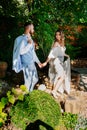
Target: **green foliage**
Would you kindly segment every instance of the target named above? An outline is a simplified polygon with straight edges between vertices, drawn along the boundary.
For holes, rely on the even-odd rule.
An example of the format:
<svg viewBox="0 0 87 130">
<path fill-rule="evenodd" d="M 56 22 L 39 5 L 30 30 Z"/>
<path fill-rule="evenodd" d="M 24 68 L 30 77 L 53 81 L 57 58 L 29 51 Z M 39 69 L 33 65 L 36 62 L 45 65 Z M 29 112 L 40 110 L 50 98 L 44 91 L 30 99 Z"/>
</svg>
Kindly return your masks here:
<svg viewBox="0 0 87 130">
<path fill-rule="evenodd" d="M 77 123 L 75 127 L 76 130 L 87 130 L 87 118 L 83 117 L 79 115 L 78 118 Z"/>
<path fill-rule="evenodd" d="M 4 109 L 4 105 L 1 101 L 0 104 L 0 112 L 2 112 L 3 107 Z"/>
<path fill-rule="evenodd" d="M 39 119 L 40 120 L 45 123 L 54 128 L 55 126 L 59 124 L 59 120 L 61 116 L 60 108 L 58 104 L 59 103 L 56 103 L 54 99 L 48 94 L 42 91 L 36 90 L 34 90 L 34 91 L 30 93 L 31 94 L 25 96 L 25 98 L 23 102 L 19 102 L 19 100 L 16 105 L 12 107 L 11 111 L 10 112 L 11 119 L 13 123 L 14 123 L 16 127 L 23 128 L 21 129 L 25 130 L 26 126 L 26 124 L 28 124 L 32 122 L 34 122 Z M 42 127 L 41 130 L 44 130 L 44 127 Z"/>
<path fill-rule="evenodd" d="M 8 101 L 6 97 L 2 97 L 1 99 L 1 103 L 3 104 L 4 107 L 8 102 Z"/>
<path fill-rule="evenodd" d="M 35 26 L 36 34 L 35 38 L 36 37 L 40 46 L 40 51 L 39 49 L 38 54 L 41 60 L 45 60 L 48 54 L 53 41 L 54 36 L 54 32 L 56 31 L 59 26 L 72 25 L 77 25 L 78 23 L 82 23 L 86 24 L 87 22 L 87 10 L 86 12 L 87 6 L 87 1 L 85 0 L 75 0 L 77 1 L 71 0 L 48 0 L 25 0 L 19 1 L 21 0 L 0 0 L 0 26 L 2 30 L 0 34 L 0 60 L 5 61 L 7 61 L 11 69 L 12 61 L 12 55 L 14 39 L 19 35 L 23 33 L 23 25 L 25 21 L 32 20 Z M 9 45 L 9 49 L 8 47 Z"/>
<path fill-rule="evenodd" d="M 48 55 L 53 42 L 54 35 L 54 31 L 51 26 L 51 25 L 43 21 L 43 23 L 42 21 L 39 25 L 39 31 L 37 26 L 36 28 L 37 34 L 36 36 L 38 40 L 40 48 L 37 52 L 38 53 L 39 51 L 39 54 L 38 55 L 41 60 L 41 61 L 46 59 L 47 55 Z M 43 57 L 42 55 L 43 53 Z M 42 30 L 44 31 L 41 31 Z"/>
<path fill-rule="evenodd" d="M 1 128 L 7 119 L 7 114 L 3 112 L 3 108 L 4 109 L 6 104 L 8 103 L 7 98 L 3 97 L 2 99 L 1 97 L 0 106 L 0 126 Z"/>
<path fill-rule="evenodd" d="M 8 101 L 13 104 L 14 104 L 16 99 L 15 98 L 13 94 L 11 94 L 11 91 L 8 91 L 7 94 Z"/>
<path fill-rule="evenodd" d="M 18 100 L 23 101 L 24 97 L 23 93 L 22 95 L 21 93 L 18 97 Z"/>
<path fill-rule="evenodd" d="M 74 129 L 77 123 L 78 116 L 76 115 L 78 114 L 67 113 L 65 112 L 63 116 L 63 121 L 66 128 L 68 129 L 72 128 L 71 129 L 73 128 Z"/>
<path fill-rule="evenodd" d="M 15 88 L 12 88 L 12 92 L 14 95 L 17 95 L 17 92 Z M 8 95 L 12 93 L 11 92 L 8 92 Z"/>
<path fill-rule="evenodd" d="M 20 88 L 21 92 L 19 94 L 15 88 L 12 88 L 12 91 L 8 91 L 7 93 L 7 97 L 2 97 L 0 103 L 0 126 L 1 128 L 7 119 L 8 114 L 4 112 L 3 111 L 8 103 L 8 106 L 10 104 L 14 105 L 14 103 L 18 100 L 23 101 L 24 97 L 24 94 L 28 93 L 26 90 L 25 86 L 23 85 L 20 86 L 21 89 Z M 24 90 L 21 90 L 22 88 Z"/>
<path fill-rule="evenodd" d="M 24 92 L 28 92 L 28 91 L 25 85 L 20 85 L 20 89 Z"/>
<path fill-rule="evenodd" d="M 78 47 L 79 46 L 80 47 L 82 51 L 82 52 L 82 56 L 84 52 L 84 55 L 86 55 L 87 45 L 87 27 L 85 25 L 84 27 L 80 32 L 75 35 L 75 37 L 77 37 L 76 43 Z M 82 49 L 83 49 L 84 50 L 82 50 Z"/>
<path fill-rule="evenodd" d="M 0 126 L 1 128 L 7 119 L 7 114 L 3 112 L 0 112 Z"/>
<path fill-rule="evenodd" d="M 78 54 L 79 55 L 81 51 L 81 47 L 76 47 L 68 43 L 66 45 L 66 52 L 70 57 L 72 59 L 78 58 Z"/>
</svg>

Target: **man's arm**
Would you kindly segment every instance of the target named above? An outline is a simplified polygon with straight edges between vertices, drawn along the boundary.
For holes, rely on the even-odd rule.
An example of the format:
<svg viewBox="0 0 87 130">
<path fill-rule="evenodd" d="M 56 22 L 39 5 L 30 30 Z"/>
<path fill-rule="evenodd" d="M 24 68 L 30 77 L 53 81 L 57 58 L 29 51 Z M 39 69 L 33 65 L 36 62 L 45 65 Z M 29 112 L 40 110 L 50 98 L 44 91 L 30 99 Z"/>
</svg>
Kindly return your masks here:
<svg viewBox="0 0 87 130">
<path fill-rule="evenodd" d="M 41 62 L 39 60 L 34 49 L 33 50 L 33 56 L 34 62 L 36 62 L 41 69 L 43 67 Z"/>
</svg>

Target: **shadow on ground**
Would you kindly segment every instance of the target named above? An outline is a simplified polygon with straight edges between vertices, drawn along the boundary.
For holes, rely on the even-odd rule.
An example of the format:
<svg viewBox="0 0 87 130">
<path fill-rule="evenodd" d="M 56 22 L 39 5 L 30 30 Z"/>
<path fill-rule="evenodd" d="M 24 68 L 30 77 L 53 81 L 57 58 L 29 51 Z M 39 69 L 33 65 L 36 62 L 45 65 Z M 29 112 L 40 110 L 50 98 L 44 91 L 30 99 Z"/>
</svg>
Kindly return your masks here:
<svg viewBox="0 0 87 130">
<path fill-rule="evenodd" d="M 38 119 L 39 120 L 34 121 L 36 122 L 31 123 L 27 126 L 25 130 L 40 130 L 40 126 L 44 126 L 43 127 L 47 129 L 45 130 L 53 130 L 53 128 L 47 124 L 42 121 Z"/>
</svg>

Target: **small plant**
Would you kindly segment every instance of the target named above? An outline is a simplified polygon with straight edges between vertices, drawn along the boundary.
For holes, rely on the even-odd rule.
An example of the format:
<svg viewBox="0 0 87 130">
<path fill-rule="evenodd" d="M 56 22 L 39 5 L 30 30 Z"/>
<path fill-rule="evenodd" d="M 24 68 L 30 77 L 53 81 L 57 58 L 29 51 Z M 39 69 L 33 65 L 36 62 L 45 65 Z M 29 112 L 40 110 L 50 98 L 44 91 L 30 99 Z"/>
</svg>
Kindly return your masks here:
<svg viewBox="0 0 87 130">
<path fill-rule="evenodd" d="M 73 59 L 77 58 L 80 53 L 81 49 L 81 47 L 75 47 L 72 45 L 68 43 L 66 45 L 66 53 L 71 57 L 69 58 Z M 73 53 L 74 52 L 76 53 Z"/>
<path fill-rule="evenodd" d="M 77 114 L 67 113 L 65 112 L 63 116 L 63 120 L 65 127 L 69 130 L 70 129 L 74 129 L 77 123 L 78 115 Z"/>
<path fill-rule="evenodd" d="M 16 99 L 15 98 L 15 97 L 12 93 L 11 95 L 11 91 L 8 91 L 7 94 L 7 96 L 9 103 L 14 104 Z"/>
<path fill-rule="evenodd" d="M 78 116 L 77 124 L 76 125 L 75 130 L 87 130 L 87 118 L 81 117 L 83 116 Z"/>
<path fill-rule="evenodd" d="M 27 91 L 26 86 L 25 85 L 21 85 L 20 88 L 22 91 Z"/>
<path fill-rule="evenodd" d="M 7 92 L 7 97 L 5 97 L 1 98 L 0 105 L 0 126 L 1 128 L 7 119 L 7 115 L 8 117 L 7 113 L 3 112 L 7 104 L 9 105 L 9 103 L 13 105 L 14 105 L 14 103 L 18 100 L 19 100 L 23 101 L 24 97 L 24 94 L 29 93 L 26 91 L 26 87 L 23 85 L 21 85 L 19 89 L 20 89 L 21 93 L 18 93 L 16 89 L 14 88 L 12 88 L 12 90 Z"/>
<path fill-rule="evenodd" d="M 3 108 L 4 109 L 6 104 L 8 103 L 7 98 L 3 97 L 0 102 L 0 126 L 1 128 L 7 119 L 7 114 L 3 112 Z"/>
</svg>

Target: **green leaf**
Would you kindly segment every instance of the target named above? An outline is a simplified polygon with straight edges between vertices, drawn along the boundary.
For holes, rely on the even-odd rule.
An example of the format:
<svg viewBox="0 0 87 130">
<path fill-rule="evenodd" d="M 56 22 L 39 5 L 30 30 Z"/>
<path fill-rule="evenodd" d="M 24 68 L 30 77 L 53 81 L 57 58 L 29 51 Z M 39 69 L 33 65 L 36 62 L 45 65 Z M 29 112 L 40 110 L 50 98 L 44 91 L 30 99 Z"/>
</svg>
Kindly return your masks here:
<svg viewBox="0 0 87 130">
<path fill-rule="evenodd" d="M 0 112 L 2 112 L 2 111 L 5 106 L 1 101 L 0 103 Z"/>
<path fill-rule="evenodd" d="M 12 93 L 15 95 L 17 95 L 17 91 L 13 88 L 12 89 Z"/>
<path fill-rule="evenodd" d="M 0 99 L 2 100 L 1 101 L 4 106 L 8 103 L 8 99 L 4 97 Z"/>
<path fill-rule="evenodd" d="M 23 93 L 22 95 L 21 93 L 18 97 L 19 100 L 23 101 L 24 97 Z"/>
<path fill-rule="evenodd" d="M 26 91 L 27 89 L 25 85 L 21 85 L 20 88 L 22 91 Z"/>
<path fill-rule="evenodd" d="M 9 95 L 8 100 L 10 103 L 14 104 L 16 99 L 15 99 L 14 95 Z"/>
</svg>

